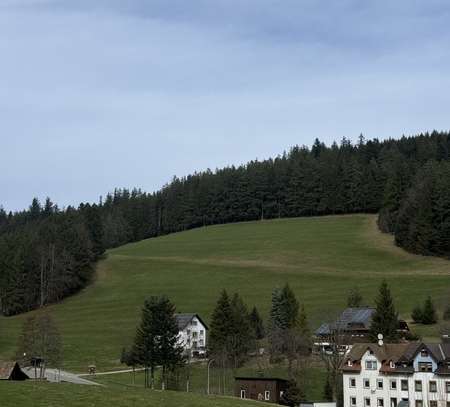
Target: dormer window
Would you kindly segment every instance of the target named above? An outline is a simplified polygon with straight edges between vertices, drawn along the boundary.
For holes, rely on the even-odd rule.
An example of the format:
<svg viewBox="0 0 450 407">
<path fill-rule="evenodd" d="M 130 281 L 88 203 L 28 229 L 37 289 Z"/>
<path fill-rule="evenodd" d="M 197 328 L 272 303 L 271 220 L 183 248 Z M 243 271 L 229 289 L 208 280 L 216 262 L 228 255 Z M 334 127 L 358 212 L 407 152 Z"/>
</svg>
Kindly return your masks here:
<svg viewBox="0 0 450 407">
<path fill-rule="evenodd" d="M 390 361 L 390 368 L 394 369 L 395 367 L 395 363 L 392 361 Z"/>
<path fill-rule="evenodd" d="M 366 360 L 365 365 L 366 370 L 376 370 L 377 368 L 377 361 L 367 361 Z"/>
</svg>

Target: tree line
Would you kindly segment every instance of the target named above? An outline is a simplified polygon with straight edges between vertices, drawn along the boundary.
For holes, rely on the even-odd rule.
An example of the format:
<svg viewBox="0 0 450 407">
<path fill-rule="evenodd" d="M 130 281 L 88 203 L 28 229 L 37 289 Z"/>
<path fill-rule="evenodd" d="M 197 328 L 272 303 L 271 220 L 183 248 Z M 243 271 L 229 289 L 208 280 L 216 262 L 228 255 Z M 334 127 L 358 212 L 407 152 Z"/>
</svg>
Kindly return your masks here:
<svg viewBox="0 0 450 407">
<path fill-rule="evenodd" d="M 354 213 L 379 213 L 379 226 L 382 231 L 394 234 L 397 244 L 412 252 L 450 257 L 450 183 L 446 182 L 450 174 L 450 132 L 433 132 L 410 137 L 380 141 L 376 139 L 366 141 L 362 135 L 355 144 L 346 139 L 328 146 L 316 139 L 312 147 L 298 146 L 273 159 L 250 162 L 244 165 L 200 172 L 181 178 L 176 177 L 159 191 L 146 193 L 138 189 L 117 189 L 95 204 L 81 204 L 77 207 L 59 208 L 48 199 L 43 205 L 35 198 L 27 210 L 9 214 L 0 208 L 0 309 L 4 315 L 13 315 L 56 301 L 75 292 L 87 284 L 92 276 L 92 265 L 107 249 L 131 242 L 197 227 L 223 223 L 289 217 Z"/>
</svg>

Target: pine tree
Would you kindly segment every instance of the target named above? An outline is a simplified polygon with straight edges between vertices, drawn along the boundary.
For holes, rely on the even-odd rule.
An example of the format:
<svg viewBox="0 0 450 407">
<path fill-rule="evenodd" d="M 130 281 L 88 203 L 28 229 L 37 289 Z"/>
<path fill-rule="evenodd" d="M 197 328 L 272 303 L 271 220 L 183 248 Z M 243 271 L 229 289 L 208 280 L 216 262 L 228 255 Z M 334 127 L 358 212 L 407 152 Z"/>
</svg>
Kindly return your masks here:
<svg viewBox="0 0 450 407">
<path fill-rule="evenodd" d="M 361 307 L 363 298 L 358 288 L 359 287 L 355 287 L 351 289 L 350 289 L 347 300 L 347 306 L 351 308 L 354 308 Z"/>
<path fill-rule="evenodd" d="M 249 316 L 250 322 L 255 334 L 255 338 L 259 340 L 264 338 L 265 337 L 265 333 L 263 321 L 260 316 L 256 306 L 254 306 Z"/>
<path fill-rule="evenodd" d="M 422 323 L 427 325 L 434 324 L 437 322 L 437 318 L 436 311 L 434 305 L 430 296 L 429 295 L 425 301 L 422 313 Z"/>
<path fill-rule="evenodd" d="M 373 315 L 370 330 L 370 336 L 373 341 L 376 341 L 378 334 L 382 334 L 386 342 L 394 342 L 398 340 L 398 314 L 395 309 L 394 303 L 386 280 L 383 280 L 380 286 L 378 295 L 376 299 L 376 309 Z"/>
</svg>

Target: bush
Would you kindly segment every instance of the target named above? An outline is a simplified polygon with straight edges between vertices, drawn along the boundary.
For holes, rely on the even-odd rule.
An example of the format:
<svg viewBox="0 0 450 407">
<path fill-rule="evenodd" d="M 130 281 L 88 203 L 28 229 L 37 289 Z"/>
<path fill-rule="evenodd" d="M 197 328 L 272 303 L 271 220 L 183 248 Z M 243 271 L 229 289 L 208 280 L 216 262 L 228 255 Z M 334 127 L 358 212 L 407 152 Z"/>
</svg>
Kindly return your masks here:
<svg viewBox="0 0 450 407">
<path fill-rule="evenodd" d="M 429 295 L 425 302 L 423 310 L 422 321 L 423 324 L 428 324 L 426 325 L 435 324 L 437 321 L 437 317 L 435 308 L 430 296 Z"/>
</svg>

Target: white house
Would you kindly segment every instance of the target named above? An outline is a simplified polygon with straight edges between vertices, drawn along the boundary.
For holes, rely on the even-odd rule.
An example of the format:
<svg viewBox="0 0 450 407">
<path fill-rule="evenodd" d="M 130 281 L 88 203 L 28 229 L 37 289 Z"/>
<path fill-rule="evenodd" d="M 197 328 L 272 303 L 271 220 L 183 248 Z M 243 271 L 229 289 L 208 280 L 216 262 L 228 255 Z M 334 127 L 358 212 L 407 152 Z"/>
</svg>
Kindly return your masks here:
<svg viewBox="0 0 450 407">
<path fill-rule="evenodd" d="M 381 340 L 379 344 L 356 344 L 346 356 L 342 365 L 344 398 L 344 407 L 450 407 L 450 344 L 427 344 L 419 342 L 409 343 L 385 344 Z"/>
<path fill-rule="evenodd" d="M 191 357 L 202 356 L 206 355 L 207 337 L 207 326 L 201 319 L 198 314 L 176 314 L 175 316 L 177 321 L 179 332 L 178 338 L 179 342 L 187 354 L 190 354 Z"/>
</svg>

